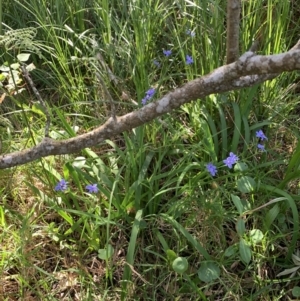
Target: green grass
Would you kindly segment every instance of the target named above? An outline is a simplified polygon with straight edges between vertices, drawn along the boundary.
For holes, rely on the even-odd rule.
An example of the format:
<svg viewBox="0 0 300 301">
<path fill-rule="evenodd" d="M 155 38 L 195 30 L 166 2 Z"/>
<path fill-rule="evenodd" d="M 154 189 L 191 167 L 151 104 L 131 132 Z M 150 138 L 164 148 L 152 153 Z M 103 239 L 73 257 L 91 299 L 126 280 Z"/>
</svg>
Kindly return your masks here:
<svg viewBox="0 0 300 301">
<path fill-rule="evenodd" d="M 18 168 L 0 171 L 0 295 L 5 300 L 162 300 L 285 300 L 297 297 L 298 274 L 289 273 L 289 269 L 296 268 L 299 245 L 299 108 L 296 73 L 282 75 L 259 86 L 219 95 L 212 95 L 187 105 L 151 123 L 115 137 L 92 149 L 86 149 L 77 154 L 45 158 Z M 103 123 L 111 114 L 111 97 L 118 116 L 140 107 L 142 98 L 150 87 L 156 88 L 154 100 L 169 91 L 222 65 L 225 61 L 226 46 L 225 1 L 114 1 L 50 1 L 2 1 L 2 30 L 36 27 L 37 33 L 33 40 L 12 49 L 1 48 L 0 65 L 16 63 L 18 52 L 32 52 L 27 64 L 33 62 L 37 68 L 30 73 L 50 112 L 52 122 L 50 136 L 56 139 L 73 137 Z M 271 54 L 287 51 L 299 32 L 297 7 L 288 1 L 251 1 L 243 1 L 240 41 L 242 51 L 246 51 L 257 37 L 261 42 L 260 53 Z M 7 97 L 0 106 L 1 153 L 7 153 L 32 146 L 43 138 L 46 115 L 23 78 L 15 90 L 25 87 L 25 91 Z M 258 152 L 255 132 L 261 129 L 267 134 L 266 152 Z M 239 163 L 232 169 L 225 168 L 223 161 L 231 151 L 239 156 Z M 54 192 L 54 187 L 62 178 L 69 182 L 66 192 Z M 204 167 L 210 161 L 218 167 L 217 177 L 211 177 Z M 85 185 L 98 183 L 98 194 L 87 194 Z M 194 63 L 187 66 L 184 59 L 187 54 L 193 57 Z M 162 50 L 172 50 L 171 56 L 165 57 Z M 186 30 L 193 30 L 195 37 L 187 35 Z M 99 52 L 103 61 L 94 58 Z M 160 63 L 160 67 L 155 66 L 154 59 Z"/>
</svg>

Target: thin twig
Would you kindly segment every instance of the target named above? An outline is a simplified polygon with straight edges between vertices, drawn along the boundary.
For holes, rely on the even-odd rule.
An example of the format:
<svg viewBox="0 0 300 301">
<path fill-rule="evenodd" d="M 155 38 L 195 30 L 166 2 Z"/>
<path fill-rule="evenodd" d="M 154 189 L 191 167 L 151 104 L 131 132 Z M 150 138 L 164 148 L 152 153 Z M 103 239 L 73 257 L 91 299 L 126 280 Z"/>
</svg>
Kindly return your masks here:
<svg viewBox="0 0 300 301">
<path fill-rule="evenodd" d="M 116 119 L 116 107 L 112 97 L 107 88 L 104 81 L 101 76 L 101 74 L 97 71 L 96 71 L 96 75 L 102 86 L 106 95 L 106 96 L 110 102 L 111 110 L 111 116 L 115 121 Z M 97 53 L 96 56 L 97 60 L 101 63 L 102 67 L 106 70 L 111 81 L 113 81 L 116 86 L 118 83 L 118 81 L 116 77 L 112 72 L 108 66 L 106 65 L 102 56 L 100 53 Z M 98 68 L 95 69 L 97 70 Z"/>
<path fill-rule="evenodd" d="M 249 51 L 253 52 L 257 52 L 257 51 L 259 47 L 259 43 L 260 45 L 259 40 L 255 40 L 249 49 Z"/>
<path fill-rule="evenodd" d="M 22 65 L 21 68 L 23 75 L 29 84 L 39 102 L 43 109 L 46 116 L 45 135 L 45 137 L 49 137 L 49 133 L 51 120 L 50 114 L 46 105 L 40 94 L 36 88 L 30 76 L 28 71 L 24 65 Z"/>
</svg>

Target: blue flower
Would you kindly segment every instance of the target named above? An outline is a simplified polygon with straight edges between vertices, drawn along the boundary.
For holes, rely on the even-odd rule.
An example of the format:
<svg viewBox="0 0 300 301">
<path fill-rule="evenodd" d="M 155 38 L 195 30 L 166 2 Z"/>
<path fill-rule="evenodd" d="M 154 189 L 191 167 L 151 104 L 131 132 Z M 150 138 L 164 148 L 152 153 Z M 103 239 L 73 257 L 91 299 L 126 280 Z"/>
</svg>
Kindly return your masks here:
<svg viewBox="0 0 300 301">
<path fill-rule="evenodd" d="M 224 160 L 223 161 L 226 166 L 231 169 L 232 167 L 239 159 L 233 152 L 230 152 L 229 157 L 228 157 Z"/>
<path fill-rule="evenodd" d="M 265 149 L 265 146 L 262 144 L 258 144 L 257 146 L 259 150 L 263 151 L 267 151 Z"/>
<path fill-rule="evenodd" d="M 206 167 L 207 171 L 212 175 L 210 176 L 215 176 L 217 172 L 217 167 L 211 163 L 207 163 L 209 164 L 206 164 Z"/>
<path fill-rule="evenodd" d="M 189 29 L 187 29 L 186 32 L 186 34 L 192 37 L 195 37 L 195 32 L 194 32 Z"/>
<path fill-rule="evenodd" d="M 65 191 L 67 188 L 68 181 L 67 183 L 63 178 L 62 181 L 61 179 L 55 187 L 55 191 Z"/>
<path fill-rule="evenodd" d="M 163 54 L 167 57 L 171 55 L 172 53 L 172 51 L 170 50 L 163 50 Z"/>
<path fill-rule="evenodd" d="M 160 65 L 159 61 L 158 61 L 155 59 L 154 58 L 153 63 L 154 65 L 158 67 L 160 67 Z"/>
<path fill-rule="evenodd" d="M 262 140 L 262 141 L 267 140 L 269 139 L 265 136 L 265 135 L 262 130 L 258 130 L 260 131 L 256 131 L 256 137 Z"/>
<path fill-rule="evenodd" d="M 150 88 L 147 92 L 146 90 L 146 96 L 142 99 L 141 103 L 143 104 L 141 105 L 146 105 L 147 101 L 148 101 L 152 98 L 155 93 L 156 90 L 154 88 Z"/>
<path fill-rule="evenodd" d="M 194 62 L 192 58 L 192 56 L 186 55 L 186 64 L 189 65 L 193 63 Z"/>
<path fill-rule="evenodd" d="M 89 194 L 90 193 L 98 193 L 99 189 L 98 190 L 97 184 L 90 184 L 85 187 Z"/>
</svg>

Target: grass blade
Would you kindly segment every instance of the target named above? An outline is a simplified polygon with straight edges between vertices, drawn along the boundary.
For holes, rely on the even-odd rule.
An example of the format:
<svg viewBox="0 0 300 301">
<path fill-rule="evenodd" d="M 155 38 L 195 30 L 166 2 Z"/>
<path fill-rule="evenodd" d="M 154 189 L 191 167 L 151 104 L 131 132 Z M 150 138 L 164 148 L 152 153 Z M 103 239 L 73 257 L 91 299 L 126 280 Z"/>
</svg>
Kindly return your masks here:
<svg viewBox="0 0 300 301">
<path fill-rule="evenodd" d="M 126 262 L 127 263 L 125 267 L 124 268 L 123 278 L 122 289 L 121 300 L 126 300 L 127 285 L 131 280 L 131 268 L 130 268 L 134 263 L 134 259 L 135 249 L 137 245 L 137 237 L 140 230 L 140 224 L 142 220 L 142 215 L 143 211 L 142 210 L 138 210 L 136 214 L 131 233 L 131 235 L 127 251 Z"/>
</svg>

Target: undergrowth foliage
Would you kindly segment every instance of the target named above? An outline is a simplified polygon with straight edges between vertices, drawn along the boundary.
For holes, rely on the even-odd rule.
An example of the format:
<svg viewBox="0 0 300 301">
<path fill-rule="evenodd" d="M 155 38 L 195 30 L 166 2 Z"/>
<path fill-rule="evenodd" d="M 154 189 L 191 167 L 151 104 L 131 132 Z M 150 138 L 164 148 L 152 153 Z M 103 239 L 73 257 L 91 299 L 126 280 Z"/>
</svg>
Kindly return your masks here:
<svg viewBox="0 0 300 301">
<path fill-rule="evenodd" d="M 298 82 L 297 74 L 282 75 L 261 85 L 220 95 L 212 95 L 185 106 L 170 115 L 163 116 L 151 123 L 127 132 L 92 149 L 85 148 L 80 154 L 46 158 L 17 170 L 0 170 L 0 295 L 6 300 L 286 300 L 300 297 L 299 278 L 299 169 L 300 163 Z M 166 92 L 211 71 L 225 62 L 225 1 L 109 1 L 105 0 L 56 1 L 32 0 L 28 1 L 4 1 L 2 18 L 5 32 L 0 32 L 1 66 L 1 153 L 34 145 L 42 139 L 46 113 L 25 79 L 20 77 L 20 66 L 36 66 L 29 73 L 51 113 L 52 125 L 49 135 L 52 139 L 72 138 L 105 120 L 114 106 L 118 116 L 154 101 Z M 261 52 L 269 54 L 286 51 L 299 32 L 299 25 L 294 22 L 297 9 L 288 1 L 251 1 L 242 1 L 241 43 L 246 51 L 255 39 L 261 42 Z"/>
</svg>

